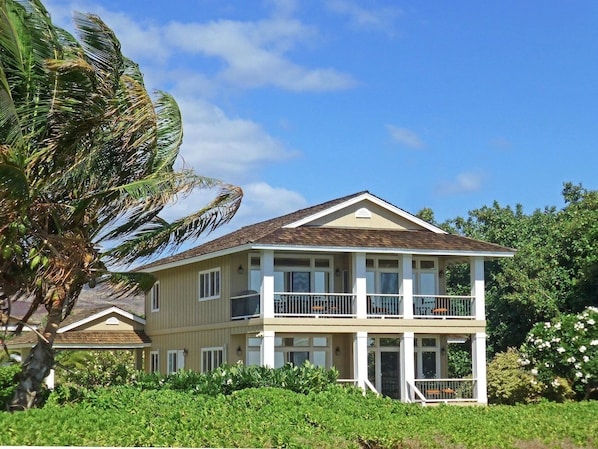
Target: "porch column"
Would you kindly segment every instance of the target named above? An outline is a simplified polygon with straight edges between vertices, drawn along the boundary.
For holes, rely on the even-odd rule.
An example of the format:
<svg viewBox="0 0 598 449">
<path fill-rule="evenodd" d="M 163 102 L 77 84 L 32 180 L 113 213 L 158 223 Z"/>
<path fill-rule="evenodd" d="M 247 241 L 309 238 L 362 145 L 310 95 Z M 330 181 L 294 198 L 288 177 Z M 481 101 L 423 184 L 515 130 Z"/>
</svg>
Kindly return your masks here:
<svg viewBox="0 0 598 449">
<path fill-rule="evenodd" d="M 470 263 L 471 288 L 472 290 L 471 295 L 474 299 L 474 316 L 476 320 L 485 320 L 485 291 L 484 268 L 484 261 L 483 257 L 472 257 Z"/>
<path fill-rule="evenodd" d="M 367 336 L 367 332 L 360 331 L 355 333 L 354 340 L 354 377 L 358 382 L 358 386 L 364 390 L 366 390 L 365 381 L 368 377 L 368 357 Z"/>
<path fill-rule="evenodd" d="M 266 367 L 275 368 L 275 331 L 263 331 L 262 344 L 261 358 L 262 366 Z"/>
<path fill-rule="evenodd" d="M 367 297 L 366 284 L 366 258 L 365 253 L 352 253 L 352 261 L 354 277 L 353 284 L 353 293 L 356 299 L 356 309 L 355 311 L 357 318 L 367 318 Z"/>
<path fill-rule="evenodd" d="M 414 332 L 404 332 L 401 338 L 400 351 L 400 367 L 401 389 L 401 400 L 404 402 L 411 402 L 412 398 L 410 392 L 409 384 L 414 384 L 415 378 L 414 349 Z"/>
<path fill-rule="evenodd" d="M 472 373 L 475 380 L 474 391 L 474 396 L 477 400 L 478 403 L 487 404 L 488 401 L 487 396 L 487 386 L 486 363 L 486 335 L 484 332 L 480 332 L 473 335 L 472 342 Z"/>
<path fill-rule="evenodd" d="M 272 250 L 264 250 L 261 255 L 261 261 L 260 263 L 261 267 L 262 281 L 260 295 L 260 304 L 261 316 L 264 318 L 274 318 L 274 254 Z"/>
<path fill-rule="evenodd" d="M 402 280 L 401 287 L 402 301 L 403 307 L 402 312 L 404 319 L 413 319 L 413 281 L 412 258 L 412 254 L 403 254 L 402 261 Z"/>
</svg>

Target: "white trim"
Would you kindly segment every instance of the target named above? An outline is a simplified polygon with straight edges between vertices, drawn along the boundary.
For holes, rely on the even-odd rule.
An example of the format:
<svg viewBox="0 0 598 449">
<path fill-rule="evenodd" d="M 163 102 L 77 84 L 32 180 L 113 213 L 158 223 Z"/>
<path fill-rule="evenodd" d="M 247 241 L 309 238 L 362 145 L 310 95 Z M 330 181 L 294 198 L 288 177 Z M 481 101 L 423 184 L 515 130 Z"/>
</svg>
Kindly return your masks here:
<svg viewBox="0 0 598 449">
<path fill-rule="evenodd" d="M 368 200 L 381 207 L 397 215 L 402 218 L 412 222 L 428 230 L 438 234 L 447 234 L 447 232 L 383 200 L 367 192 L 336 205 L 287 225 L 283 226 L 283 228 L 296 228 L 333 213 L 364 200 Z"/>
<path fill-rule="evenodd" d="M 209 347 L 201 348 L 200 353 L 200 372 L 203 373 L 208 372 L 204 363 L 204 356 L 207 352 L 210 354 L 211 362 L 213 365 L 211 371 L 226 363 L 226 354 L 224 346 L 218 346 L 216 347 Z M 219 350 L 221 353 L 221 363 L 218 365 L 216 365 L 214 358 Z"/>
<path fill-rule="evenodd" d="M 141 324 L 145 325 L 145 320 L 131 313 L 125 311 L 115 306 L 113 306 L 106 309 L 88 317 L 70 324 L 57 330 L 57 333 L 63 333 L 71 330 L 93 321 L 97 319 L 110 314 L 111 313 L 115 313 Z"/>
<path fill-rule="evenodd" d="M 159 312 L 160 310 L 160 299 L 161 301 L 160 294 L 160 281 L 156 281 L 153 285 L 150 290 L 150 311 L 153 312 Z M 156 291 L 157 289 L 157 298 L 155 297 Z M 156 308 L 156 304 L 157 302 L 157 306 Z"/>
</svg>

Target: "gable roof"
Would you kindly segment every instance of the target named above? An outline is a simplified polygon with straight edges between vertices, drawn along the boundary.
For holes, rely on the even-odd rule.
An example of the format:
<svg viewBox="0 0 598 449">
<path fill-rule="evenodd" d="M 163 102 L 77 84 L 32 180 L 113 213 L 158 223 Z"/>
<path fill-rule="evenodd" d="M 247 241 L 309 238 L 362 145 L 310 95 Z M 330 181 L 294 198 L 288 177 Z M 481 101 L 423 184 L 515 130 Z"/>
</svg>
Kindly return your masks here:
<svg viewBox="0 0 598 449">
<path fill-rule="evenodd" d="M 250 249 L 282 249 L 355 251 L 364 250 L 382 252 L 432 254 L 478 255 L 489 257 L 508 257 L 514 254 L 515 250 L 498 245 L 451 234 L 373 195 L 367 191 L 360 192 L 303 209 L 278 217 L 243 227 L 238 230 L 177 254 L 154 261 L 138 268 L 137 271 L 153 272 L 204 259 Z M 416 225 L 419 230 L 400 230 L 310 226 L 311 222 L 363 200 L 367 200 Z"/>
</svg>

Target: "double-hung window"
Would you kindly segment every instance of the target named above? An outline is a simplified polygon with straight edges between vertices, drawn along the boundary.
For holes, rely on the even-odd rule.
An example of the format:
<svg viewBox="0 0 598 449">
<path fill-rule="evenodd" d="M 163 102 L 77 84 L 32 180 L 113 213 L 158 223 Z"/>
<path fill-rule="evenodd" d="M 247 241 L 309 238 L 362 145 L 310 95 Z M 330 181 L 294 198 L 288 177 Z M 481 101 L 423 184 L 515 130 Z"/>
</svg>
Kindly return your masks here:
<svg viewBox="0 0 598 449">
<path fill-rule="evenodd" d="M 184 369 L 184 359 L 185 355 L 184 350 L 169 350 L 167 353 L 167 368 L 168 374 L 176 373 L 178 371 Z"/>
<path fill-rule="evenodd" d="M 155 312 L 160 310 L 160 284 L 161 283 L 157 282 L 152 286 L 151 292 L 150 290 L 151 312 Z"/>
<path fill-rule="evenodd" d="M 202 348 L 201 353 L 202 361 L 201 372 L 208 372 L 213 370 L 223 364 L 224 358 L 224 347 L 214 347 L 212 348 Z"/>
<path fill-rule="evenodd" d="M 155 373 L 159 372 L 159 352 L 157 351 L 151 351 L 150 354 L 150 371 L 151 373 Z"/>
<path fill-rule="evenodd" d="M 220 268 L 215 269 L 203 271 L 199 273 L 199 300 L 207 300 L 216 299 L 220 297 L 220 290 L 221 286 L 220 279 Z"/>
</svg>

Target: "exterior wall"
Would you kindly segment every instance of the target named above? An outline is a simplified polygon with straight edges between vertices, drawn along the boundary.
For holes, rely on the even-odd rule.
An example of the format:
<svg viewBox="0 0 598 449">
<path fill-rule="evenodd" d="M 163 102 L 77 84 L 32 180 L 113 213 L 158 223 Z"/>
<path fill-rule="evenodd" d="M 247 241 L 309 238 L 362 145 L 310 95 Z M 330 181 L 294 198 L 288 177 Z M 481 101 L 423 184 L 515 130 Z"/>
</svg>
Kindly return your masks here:
<svg viewBox="0 0 598 449">
<path fill-rule="evenodd" d="M 320 219 L 310 223 L 310 225 L 333 227 L 368 228 L 402 230 L 416 230 L 421 228 L 413 223 L 394 214 L 386 209 L 367 201 L 362 201 L 351 206 L 330 214 Z M 370 218 L 356 218 L 356 212 L 365 207 L 370 213 Z"/>
<path fill-rule="evenodd" d="M 79 331 L 87 330 L 94 331 L 119 331 L 142 330 L 144 329 L 144 325 L 133 320 L 131 320 L 117 313 L 111 313 L 74 329 L 74 330 Z M 118 324 L 107 324 L 114 319 L 118 320 Z"/>
</svg>

